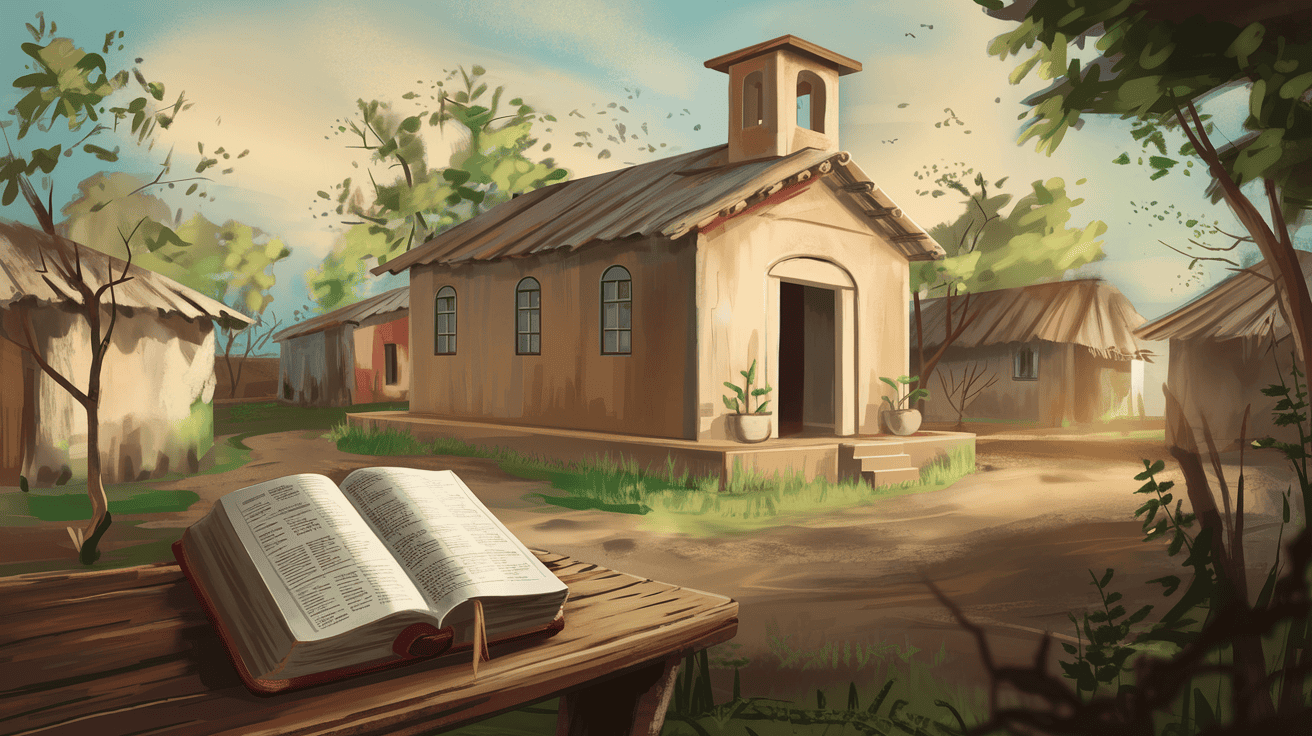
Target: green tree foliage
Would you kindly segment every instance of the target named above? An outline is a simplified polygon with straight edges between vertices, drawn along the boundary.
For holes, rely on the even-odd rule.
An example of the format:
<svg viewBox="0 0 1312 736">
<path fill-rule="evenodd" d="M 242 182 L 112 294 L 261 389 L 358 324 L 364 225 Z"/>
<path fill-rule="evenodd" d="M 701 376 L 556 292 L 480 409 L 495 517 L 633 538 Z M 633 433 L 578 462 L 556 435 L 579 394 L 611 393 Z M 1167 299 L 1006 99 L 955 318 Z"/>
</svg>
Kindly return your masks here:
<svg viewBox="0 0 1312 736">
<path fill-rule="evenodd" d="M 369 263 L 383 264 L 434 234 L 520 194 L 566 178 L 569 174 L 550 158 L 534 161 L 527 153 L 538 143 L 533 134 L 534 123 L 557 121 L 553 116 L 539 114 L 519 97 L 506 101 L 504 86 L 490 91 L 483 66 L 448 71 L 444 79 L 433 83 L 426 94 L 410 92 L 403 96 L 411 109 L 401 113 L 400 106 L 376 100 L 358 102 L 358 119 L 339 121 L 333 132 L 350 137 L 354 147 L 370 152 L 370 164 L 365 177 L 351 176 L 318 196 L 331 203 L 334 214 L 346 217 L 349 227 L 322 265 L 306 274 L 314 301 L 325 312 L 357 299 Z M 450 125 L 458 142 L 444 166 L 433 166 L 429 160 L 427 129 L 438 128 L 442 133 Z M 388 170 L 391 180 L 380 181 L 373 169 Z"/>
<path fill-rule="evenodd" d="M 943 260 L 913 264 L 911 286 L 914 292 L 924 288 L 958 293 L 988 291 L 1058 280 L 1076 268 L 1104 258 L 1101 238 L 1108 226 L 1098 219 L 1072 228 L 1072 210 L 1086 200 L 1069 196 L 1062 178 L 1033 181 L 1030 192 L 1013 203 L 1014 196 L 1002 190 L 1006 177 L 990 184 L 982 174 L 961 164 L 939 173 L 931 165 L 916 174 L 918 178 L 931 180 L 932 189 L 918 191 L 922 196 L 950 190 L 965 196 L 963 211 L 955 220 L 934 226 L 929 232 L 948 254 Z"/>
<path fill-rule="evenodd" d="M 1098 219 L 1081 226 L 1071 226 L 1072 210 L 1085 200 L 1069 196 L 1062 178 L 1032 181 L 1030 192 L 1013 203 L 1013 195 L 1002 191 L 1007 176 L 991 183 L 979 172 L 959 161 L 951 166 L 927 165 L 914 175 L 929 187 L 916 192 L 922 196 L 944 196 L 953 191 L 965 197 L 962 213 L 954 220 L 937 225 L 928 231 L 947 252 L 943 260 L 912 263 L 910 278 L 916 325 L 916 363 L 920 387 L 927 387 L 940 359 L 978 314 L 971 307 L 969 294 L 1059 280 L 1075 269 L 1104 257 L 1101 238 L 1108 226 Z M 945 296 L 948 300 L 944 341 L 928 356 L 923 345 L 920 301 L 922 292 L 929 296 Z"/>
<path fill-rule="evenodd" d="M 87 422 L 87 487 L 93 513 L 87 525 L 80 530 L 69 529 L 83 563 L 90 564 L 99 557 L 98 543 L 112 523 L 100 470 L 99 407 L 103 361 L 109 347 L 118 314 L 115 287 L 131 279 L 126 268 L 101 283 L 87 279 L 78 255 L 80 244 L 59 240 L 53 212 L 53 179 L 63 161 L 91 157 L 102 163 L 118 163 L 123 144 L 152 147 L 159 131 L 171 127 L 176 117 L 191 106 L 181 93 L 168 103 L 164 84 L 148 80 L 125 50 L 123 31 L 105 33 L 99 52 L 87 51 L 71 39 L 57 36 L 57 27 L 38 12 L 36 25 L 26 24 L 34 42 L 23 43 L 20 50 L 30 60 L 11 84 L 23 96 L 0 125 L 6 147 L 0 154 L 0 207 L 11 208 L 20 194 L 43 231 L 55 238 L 41 266 L 68 284 L 74 293 L 65 295 L 66 306 L 83 316 L 89 328 L 90 368 L 85 379 L 62 375 L 46 358 L 27 306 L 13 309 L 2 327 L 5 336 L 28 353 L 40 368 L 84 408 Z M 166 157 L 152 186 L 209 180 L 200 174 L 219 163 L 216 158 L 202 158 L 193 177 L 165 182 L 173 166 L 171 154 Z M 135 227 L 116 231 L 116 240 L 134 237 Z M 39 175 L 44 198 L 31 178 Z M 102 311 L 108 311 L 108 321 L 102 323 Z M 111 243 L 100 242 L 96 247 L 109 248 Z"/>
<path fill-rule="evenodd" d="M 171 214 L 166 203 L 142 190 L 144 183 L 139 177 L 119 172 L 101 172 L 78 184 L 79 197 L 62 208 L 65 230 L 71 239 L 99 246 L 107 241 L 105 233 L 128 232 L 138 223 L 142 224 L 128 241 L 135 264 L 169 277 L 254 317 L 263 314 L 274 299 L 270 292 L 276 282 L 273 267 L 291 254 L 283 241 L 249 225 L 230 220 L 219 226 L 198 213 L 183 221 L 180 212 Z"/>
<path fill-rule="evenodd" d="M 240 349 L 242 359 L 266 345 L 278 323 L 266 314 L 274 299 L 271 292 L 276 283 L 274 266 L 292 253 L 282 240 L 249 225 L 231 219 L 220 226 L 198 213 L 184 221 L 180 210 L 171 215 L 166 202 L 144 191 L 148 184 L 136 176 L 119 172 L 101 172 L 79 183 L 79 197 L 62 208 L 62 230 L 74 241 L 95 244 L 108 243 L 107 233 L 132 232 L 131 236 L 115 250 L 129 249 L 135 264 L 171 278 L 257 319 L 259 325 L 238 331 L 220 326 L 217 352 L 228 364 L 231 394 L 235 397 L 244 362 L 233 363 L 235 349 Z"/>
<path fill-rule="evenodd" d="M 1110 114 L 1132 119 L 1131 139 L 1141 144 L 1154 180 L 1178 171 L 1188 176 L 1196 159 L 1211 177 L 1213 198 L 1224 201 L 1277 274 L 1277 291 L 1292 323 L 1295 344 L 1302 362 L 1312 341 L 1312 303 L 1289 234 L 1312 203 L 1312 38 L 1306 32 L 1311 17 L 1300 2 L 1256 12 L 1249 3 L 1134 3 L 1115 0 L 1027 0 L 1004 7 L 998 0 L 975 0 L 993 16 L 1018 22 L 1016 28 L 993 39 L 988 52 L 1004 59 L 1014 56 L 1025 58 L 1010 75 L 1016 84 L 1033 74 L 1051 84 L 1031 97 L 1019 142 L 1035 141 L 1038 150 L 1052 152 L 1086 114 Z M 1246 135 L 1218 147 L 1213 143 L 1214 125 L 1204 108 L 1212 99 L 1235 94 L 1247 96 Z M 1260 206 L 1249 197 L 1259 192 L 1267 201 Z M 1131 156 L 1124 154 L 1116 162 L 1128 164 Z"/>
<path fill-rule="evenodd" d="M 407 92 L 400 101 L 358 100 L 356 118 L 335 121 L 331 134 L 346 137 L 350 147 L 369 152 L 366 169 L 317 194 L 315 217 L 340 218 L 349 227 L 319 268 L 305 274 L 318 309 L 327 311 L 358 299 L 369 266 L 382 263 L 448 228 L 488 210 L 518 194 L 565 180 L 570 174 L 550 157 L 538 157 L 552 151 L 553 140 L 543 141 L 539 134 L 571 141 L 571 146 L 602 160 L 619 159 L 625 165 L 679 150 L 657 139 L 660 130 L 629 109 L 641 98 L 641 89 L 623 88 L 624 99 L 572 110 L 560 118 L 537 110 L 518 97 L 507 100 L 504 85 L 491 90 L 483 66 L 451 69 L 421 92 Z M 451 145 L 444 165 L 432 162 L 431 146 Z M 690 109 L 666 113 L 667 120 L 692 116 Z"/>
</svg>

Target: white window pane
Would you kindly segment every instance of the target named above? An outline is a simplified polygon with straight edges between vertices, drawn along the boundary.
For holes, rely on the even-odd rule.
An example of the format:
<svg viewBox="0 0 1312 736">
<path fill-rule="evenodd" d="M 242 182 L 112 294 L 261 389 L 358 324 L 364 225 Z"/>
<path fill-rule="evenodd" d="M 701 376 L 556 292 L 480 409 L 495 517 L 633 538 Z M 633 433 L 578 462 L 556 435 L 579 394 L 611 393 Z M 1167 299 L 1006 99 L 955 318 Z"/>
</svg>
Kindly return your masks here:
<svg viewBox="0 0 1312 736">
<path fill-rule="evenodd" d="M 529 317 L 529 332 L 536 333 L 540 332 L 540 327 L 539 323 L 540 315 L 539 311 L 535 310 L 528 313 Z"/>
<path fill-rule="evenodd" d="M 527 352 L 528 344 L 528 335 L 519 335 L 517 345 L 517 352 L 522 353 L 520 354 Z"/>
<path fill-rule="evenodd" d="M 604 314 L 605 318 L 604 323 L 604 327 L 608 329 L 616 328 L 619 326 L 618 317 L 618 304 L 606 304 Z"/>
<path fill-rule="evenodd" d="M 530 301 L 529 306 L 530 306 L 536 309 L 540 306 L 540 291 L 534 291 L 529 293 Z"/>
<path fill-rule="evenodd" d="M 439 336 L 437 339 L 437 351 L 439 354 L 448 352 L 447 343 L 447 338 L 444 336 Z"/>
<path fill-rule="evenodd" d="M 605 282 L 603 285 L 603 299 L 606 301 L 614 301 L 616 298 L 616 282 Z"/>
<path fill-rule="evenodd" d="M 522 333 L 528 331 L 528 311 L 520 310 L 517 316 L 517 332 Z"/>
<path fill-rule="evenodd" d="M 448 352 L 452 353 L 452 354 L 456 353 L 456 338 L 454 335 L 448 338 Z"/>
<path fill-rule="evenodd" d="M 627 329 L 618 333 L 619 348 L 619 352 L 624 353 L 631 353 L 631 334 Z"/>
<path fill-rule="evenodd" d="M 604 332 L 603 347 L 603 351 L 609 353 L 617 352 L 617 333 L 614 331 L 608 330 Z"/>
<path fill-rule="evenodd" d="M 618 327 L 627 329 L 631 327 L 631 304 L 627 303 L 623 303 L 619 305 L 619 322 Z"/>
<path fill-rule="evenodd" d="M 622 281 L 618 283 L 618 299 L 627 300 L 631 298 L 631 281 Z"/>
<path fill-rule="evenodd" d="M 530 348 L 530 352 L 536 354 L 540 352 L 540 336 L 536 334 L 530 336 L 529 340 Z"/>
</svg>

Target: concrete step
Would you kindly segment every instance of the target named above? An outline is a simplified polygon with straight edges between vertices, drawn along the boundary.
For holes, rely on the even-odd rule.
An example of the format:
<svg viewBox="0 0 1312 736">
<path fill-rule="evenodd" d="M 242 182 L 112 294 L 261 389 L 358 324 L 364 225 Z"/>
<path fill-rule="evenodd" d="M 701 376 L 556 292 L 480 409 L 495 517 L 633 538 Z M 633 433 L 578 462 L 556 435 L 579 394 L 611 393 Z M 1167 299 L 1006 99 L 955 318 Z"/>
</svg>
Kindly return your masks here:
<svg viewBox="0 0 1312 736">
<path fill-rule="evenodd" d="M 904 453 L 893 455 L 881 455 L 858 458 L 853 462 L 859 462 L 861 471 L 887 471 L 905 468 L 912 465 L 910 456 Z"/>
<path fill-rule="evenodd" d="M 840 447 L 843 456 L 858 459 L 863 458 L 896 455 L 902 455 L 904 451 L 904 443 L 898 442 L 868 442 L 866 443 L 842 443 Z"/>
<path fill-rule="evenodd" d="M 874 488 L 882 486 L 899 484 L 920 479 L 920 470 L 913 467 L 898 468 L 872 471 L 864 469 L 861 474 L 862 478 Z"/>
</svg>

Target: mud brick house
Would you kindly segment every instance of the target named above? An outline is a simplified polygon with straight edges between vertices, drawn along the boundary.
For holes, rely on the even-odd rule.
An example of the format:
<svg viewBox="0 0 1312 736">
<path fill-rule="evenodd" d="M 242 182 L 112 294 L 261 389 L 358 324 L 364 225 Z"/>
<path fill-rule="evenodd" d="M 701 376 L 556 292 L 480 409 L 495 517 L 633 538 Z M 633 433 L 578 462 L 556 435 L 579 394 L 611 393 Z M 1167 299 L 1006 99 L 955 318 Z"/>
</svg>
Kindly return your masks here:
<svg viewBox="0 0 1312 736">
<path fill-rule="evenodd" d="M 839 146 L 839 77 L 861 70 L 861 63 L 792 36 L 785 36 L 705 62 L 729 77 L 729 143 L 540 189 L 524 194 L 429 240 L 373 272 L 409 273 L 413 300 L 410 411 L 430 416 L 688 440 L 728 439 L 723 384 L 757 361 L 758 384 L 773 386 L 774 435 L 808 429 L 833 436 L 878 433 L 882 376 L 907 373 L 908 261 L 940 258 L 943 251 Z"/>
<path fill-rule="evenodd" d="M 409 335 L 409 287 L 403 287 L 385 292 L 348 306 L 311 318 L 279 332 L 272 338 L 280 347 L 278 386 L 280 401 L 299 405 L 332 406 L 406 400 L 410 390 Z"/>
<path fill-rule="evenodd" d="M 1180 403 L 1200 442 L 1204 419 L 1221 451 L 1238 447 L 1245 408 L 1251 407 L 1247 428 L 1247 439 L 1273 436 L 1288 442 L 1299 441 L 1295 427 L 1275 427 L 1272 412 L 1278 398 L 1262 395 L 1262 389 L 1285 380 L 1288 384 L 1293 348 L 1290 331 L 1278 304 L 1269 266 L 1263 261 L 1226 279 L 1182 307 L 1137 328 L 1136 337 L 1148 340 L 1170 340 L 1167 387 Z M 1312 278 L 1312 252 L 1297 251 L 1305 279 Z M 1173 441 L 1173 427 L 1167 422 L 1167 444 Z"/>
<path fill-rule="evenodd" d="M 1092 279 L 1048 283 L 972 294 L 967 304 L 963 295 L 951 298 L 953 320 L 973 319 L 943 355 L 930 380 L 931 399 L 926 402 L 925 414 L 928 421 L 957 421 L 957 413 L 944 387 L 957 386 L 968 370 L 982 377 L 978 384 L 997 379 L 967 406 L 965 419 L 1028 421 L 1051 427 L 1141 414 L 1144 360 L 1152 356 L 1135 338 L 1133 330 L 1144 321 L 1125 296 L 1109 283 Z M 948 298 L 922 299 L 920 324 L 924 326 L 926 357 L 942 345 L 946 333 Z M 917 373 L 915 323 L 912 319 L 912 371 Z"/>
<path fill-rule="evenodd" d="M 168 278 L 136 266 L 128 266 L 129 281 L 114 287 L 119 311 L 103 367 L 100 407 L 100 441 L 103 477 L 110 482 L 146 478 L 181 469 L 195 471 L 213 443 L 213 394 L 215 386 L 215 322 L 238 330 L 252 323 L 245 315 Z M 84 317 L 63 298 L 78 293 L 52 269 L 42 269 L 42 258 L 55 259 L 61 250 L 73 258 L 73 244 L 19 224 L 0 221 L 0 384 L 0 485 L 18 485 L 20 474 L 35 486 L 85 476 L 86 418 L 83 407 L 40 368 L 18 344 L 26 344 L 24 320 L 30 318 L 39 349 L 50 364 L 85 390 L 91 358 L 90 329 Z M 125 263 L 88 247 L 79 247 L 81 265 L 92 288 L 104 283 L 110 270 L 117 278 Z M 108 295 L 102 322 L 109 323 Z"/>
</svg>

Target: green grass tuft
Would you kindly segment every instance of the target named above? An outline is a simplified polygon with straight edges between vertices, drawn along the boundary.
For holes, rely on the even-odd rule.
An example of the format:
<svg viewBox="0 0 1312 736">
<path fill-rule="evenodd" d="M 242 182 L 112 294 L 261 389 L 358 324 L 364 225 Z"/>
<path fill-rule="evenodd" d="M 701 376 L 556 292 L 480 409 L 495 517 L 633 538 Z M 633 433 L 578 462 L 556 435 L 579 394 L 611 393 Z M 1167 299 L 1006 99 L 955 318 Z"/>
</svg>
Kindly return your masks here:
<svg viewBox="0 0 1312 736">
<path fill-rule="evenodd" d="M 542 497 L 545 502 L 570 509 L 590 509 L 651 515 L 660 526 L 697 526 L 697 518 L 716 522 L 710 531 L 758 526 L 785 514 L 834 510 L 871 502 L 877 498 L 942 489 L 975 470 L 974 448 L 969 445 L 955 446 L 921 470 L 920 480 L 872 489 L 861 480 L 833 482 L 821 478 L 806 480 L 799 474 L 767 476 L 738 464 L 723 490 L 718 476 L 693 477 L 687 471 L 676 473 L 672 456 L 660 468 L 644 468 L 631 458 L 601 455 L 573 463 L 526 455 L 503 447 L 476 446 L 451 437 L 422 442 L 406 431 L 358 427 L 343 422 L 333 427 L 329 435 L 342 451 L 376 456 L 433 454 L 493 459 L 506 472 L 525 479 L 546 481 L 566 495 Z"/>
</svg>

